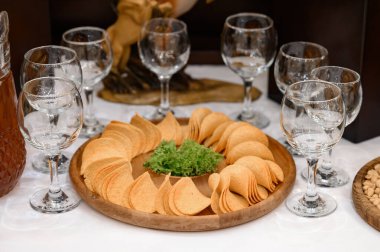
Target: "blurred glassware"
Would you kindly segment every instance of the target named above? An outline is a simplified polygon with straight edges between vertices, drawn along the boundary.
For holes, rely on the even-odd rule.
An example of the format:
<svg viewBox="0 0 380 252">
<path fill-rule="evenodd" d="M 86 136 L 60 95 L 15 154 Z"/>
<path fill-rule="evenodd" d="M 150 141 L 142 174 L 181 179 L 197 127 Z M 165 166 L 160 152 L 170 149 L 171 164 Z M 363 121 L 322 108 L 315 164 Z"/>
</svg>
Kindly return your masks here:
<svg viewBox="0 0 380 252">
<path fill-rule="evenodd" d="M 305 80 L 307 81 L 296 82 L 288 87 L 283 98 L 281 106 L 281 124 L 282 130 L 286 138 L 290 145 L 305 156 L 308 164 L 307 188 L 306 193 L 300 193 L 287 199 L 286 205 L 290 211 L 300 216 L 309 217 L 321 217 L 329 214 L 336 209 L 336 201 L 328 195 L 317 192 L 315 182 L 315 177 L 318 161 L 323 152 L 330 150 L 341 139 L 344 129 L 346 116 L 343 100 L 340 89 L 332 83 L 316 80 Z"/>
<path fill-rule="evenodd" d="M 82 70 L 75 51 L 67 47 L 50 45 L 34 48 L 25 53 L 23 62 L 20 71 L 20 80 L 21 88 L 27 82 L 34 79 L 42 77 L 58 77 L 71 80 L 75 83 L 78 90 L 81 90 L 82 84 Z M 48 161 L 49 158 L 42 153 L 31 156 L 33 170 L 34 169 L 44 173 L 50 173 Z M 58 168 L 58 173 L 66 173 L 69 167 L 71 154 L 67 153 L 62 154 Z"/>
<path fill-rule="evenodd" d="M 273 20 L 269 17 L 265 15 L 256 13 L 240 13 L 228 17 L 225 21 L 221 41 L 221 51 L 222 57 L 226 65 L 234 72 L 242 78 L 244 85 L 244 99 L 243 108 L 240 114 L 235 117 L 239 120 L 248 122 L 259 128 L 264 128 L 269 125 L 270 120 L 261 113 L 251 108 L 251 91 L 252 85 L 256 77 L 267 70 L 273 62 L 275 56 L 277 44 L 277 34 L 273 24 Z"/>
<path fill-rule="evenodd" d="M 345 106 L 346 114 L 346 122 L 345 126 L 347 126 L 355 120 L 360 110 L 362 102 L 362 90 L 360 76 L 358 73 L 350 69 L 337 66 L 322 66 L 324 67 L 319 67 L 312 70 L 311 75 L 313 79 L 327 81 L 336 85 L 340 88 Z M 326 154 L 317 170 L 316 179 L 316 184 L 325 187 L 338 187 L 347 184 L 349 180 L 349 176 L 347 172 L 335 166 L 332 161 L 332 149 L 330 149 L 327 156 Z M 301 174 L 305 178 L 307 178 L 307 170 L 303 170 Z"/>
<path fill-rule="evenodd" d="M 23 89 L 19 97 L 17 112 L 19 126 L 22 134 L 26 141 L 30 143 L 33 147 L 43 151 L 49 158 L 50 174 L 51 182 L 49 188 L 40 190 L 34 193 L 30 199 L 30 203 L 33 209 L 45 213 L 59 213 L 69 211 L 78 206 L 80 199 L 72 189 L 66 188 L 62 192 L 58 177 L 58 166 L 61 155 L 61 150 L 67 148 L 77 139 L 83 123 L 83 107 L 80 94 L 74 82 L 66 79 L 55 77 L 43 77 L 30 80 L 24 84 Z"/>
<path fill-rule="evenodd" d="M 187 31 L 187 27 L 185 23 L 179 20 L 172 18 L 153 18 L 144 24 L 140 34 L 140 38 L 138 42 L 139 55 L 142 62 L 148 69 L 156 74 L 160 82 L 161 90 L 161 96 L 160 105 L 153 114 L 145 116 L 149 119 L 154 120 L 161 119 L 166 116 L 167 112 L 171 111 L 169 96 L 169 85 L 172 75 L 184 67 L 188 60 L 190 52 L 190 44 Z"/>
<path fill-rule="evenodd" d="M 328 53 L 327 49 L 320 45 L 315 43 L 298 41 L 285 44 L 281 46 L 278 53 L 275 61 L 274 72 L 275 81 L 280 91 L 284 94 L 288 86 L 296 82 L 310 79 L 312 70 L 320 66 L 324 66 L 328 64 Z M 300 155 L 287 143 L 285 139 L 280 140 L 292 155 Z"/>
<path fill-rule="evenodd" d="M 106 31 L 103 29 L 95 27 L 79 27 L 68 30 L 62 35 L 62 44 L 72 49 L 76 52 L 82 68 L 83 78 L 83 88 L 86 103 L 84 109 L 84 124 L 80 135 L 86 137 L 91 137 L 101 132 L 103 128 L 103 126 L 95 116 L 95 110 L 93 105 L 94 89 L 97 84 L 110 72 L 112 66 L 113 54 L 109 39 Z"/>
</svg>

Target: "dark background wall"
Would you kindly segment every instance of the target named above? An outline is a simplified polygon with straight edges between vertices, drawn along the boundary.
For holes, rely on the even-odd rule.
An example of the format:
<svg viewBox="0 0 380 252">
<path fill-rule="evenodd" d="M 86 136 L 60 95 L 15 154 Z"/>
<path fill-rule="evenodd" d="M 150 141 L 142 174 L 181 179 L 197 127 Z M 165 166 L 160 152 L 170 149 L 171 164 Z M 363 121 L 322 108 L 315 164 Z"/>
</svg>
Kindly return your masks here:
<svg viewBox="0 0 380 252">
<path fill-rule="evenodd" d="M 308 1 L 298 0 L 217 0 L 207 5 L 205 0 L 199 0 L 192 10 L 181 17 L 188 25 L 189 32 L 192 45 L 192 49 L 189 64 L 223 64 L 220 54 L 220 35 L 225 18 L 229 15 L 239 12 L 259 12 L 264 13 L 272 17 L 278 32 L 279 46 L 286 42 L 299 40 L 316 42 L 328 48 L 331 65 L 338 65 L 350 68 L 357 71 L 361 74 L 364 93 L 364 99 L 362 108 L 357 120 L 346 129 L 345 137 L 356 142 L 380 135 L 380 117 L 375 115 L 380 107 L 380 100 L 377 96 L 380 92 L 377 75 L 380 70 L 380 49 L 380 0 L 314 0 Z M 117 16 L 115 10 L 117 0 L 40 0 L 36 1 L 24 0 L 0 0 L 0 10 L 7 10 L 10 16 L 11 31 L 10 35 L 13 71 L 17 82 L 23 55 L 26 51 L 34 47 L 50 43 L 59 44 L 62 33 L 69 28 L 86 25 L 98 26 L 106 28 L 114 22 Z M 273 79 L 273 69 L 271 69 L 269 87 L 269 97 L 277 101 L 281 100 L 281 95 L 277 88 Z"/>
</svg>

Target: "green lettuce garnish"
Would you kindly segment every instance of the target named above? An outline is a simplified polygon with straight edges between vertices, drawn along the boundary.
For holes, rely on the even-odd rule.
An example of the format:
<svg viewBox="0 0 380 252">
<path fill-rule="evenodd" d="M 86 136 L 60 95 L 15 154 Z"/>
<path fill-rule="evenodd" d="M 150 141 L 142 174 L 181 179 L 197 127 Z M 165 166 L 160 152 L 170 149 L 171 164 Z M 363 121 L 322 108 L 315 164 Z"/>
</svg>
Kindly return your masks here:
<svg viewBox="0 0 380 252">
<path fill-rule="evenodd" d="M 209 173 L 215 172 L 218 163 L 222 160 L 223 156 L 220 154 L 215 152 L 210 149 L 191 140 L 185 140 L 183 144 L 177 149 L 174 141 L 162 141 L 151 156 L 144 164 L 144 166 L 149 168 L 159 174 L 163 173 L 166 174 L 170 173 L 174 176 L 197 176 Z"/>
</svg>

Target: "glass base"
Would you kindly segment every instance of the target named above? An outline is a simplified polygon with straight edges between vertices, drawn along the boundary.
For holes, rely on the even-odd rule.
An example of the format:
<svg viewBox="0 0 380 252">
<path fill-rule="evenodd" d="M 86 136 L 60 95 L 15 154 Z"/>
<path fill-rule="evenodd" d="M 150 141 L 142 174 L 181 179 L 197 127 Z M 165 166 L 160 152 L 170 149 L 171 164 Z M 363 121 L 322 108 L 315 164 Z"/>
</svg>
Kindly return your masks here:
<svg viewBox="0 0 380 252">
<path fill-rule="evenodd" d="M 101 133 L 103 131 L 104 127 L 104 125 L 100 124 L 101 123 L 97 120 L 94 124 L 89 125 L 83 124 L 83 126 L 80 133 L 80 137 L 85 138 L 89 138 Z"/>
<path fill-rule="evenodd" d="M 41 153 L 34 155 L 32 158 L 32 168 L 37 171 L 43 173 L 50 174 L 50 170 L 48 161 L 48 157 L 42 153 Z M 68 171 L 70 164 L 69 154 L 67 153 L 63 153 L 59 161 L 58 168 L 58 173 L 61 174 L 65 173 Z"/>
<path fill-rule="evenodd" d="M 322 173 L 320 169 L 317 170 L 316 179 L 316 183 L 318 186 L 327 187 L 333 187 L 331 188 L 343 186 L 349 182 L 349 176 L 347 172 L 341 169 L 336 169 L 332 168 L 328 173 L 323 172 Z M 301 172 L 302 177 L 306 180 L 307 178 L 307 168 Z"/>
<path fill-rule="evenodd" d="M 316 201 L 306 201 L 304 197 L 305 193 L 299 193 L 290 198 L 287 199 L 286 204 L 287 208 L 293 213 L 299 216 L 306 217 L 320 217 L 328 215 L 335 211 L 337 207 L 336 201 L 331 196 L 322 193 L 318 193 L 318 197 Z"/>
<path fill-rule="evenodd" d="M 263 114 L 261 112 L 255 111 L 251 111 L 253 112 L 249 113 L 249 116 L 243 114 L 243 113 L 233 116 L 233 118 L 235 118 L 240 121 L 243 121 L 249 123 L 258 128 L 262 129 L 266 127 L 270 124 L 270 120 Z"/>
<path fill-rule="evenodd" d="M 77 207 L 80 203 L 80 199 L 77 195 L 72 189 L 66 188 L 60 197 L 54 200 L 50 198 L 48 193 L 48 189 L 44 189 L 40 190 L 33 194 L 30 199 L 30 203 L 31 207 L 37 211 L 44 213 L 48 213 L 53 214 L 65 212 L 69 211 Z"/>
<path fill-rule="evenodd" d="M 156 121 L 161 120 L 165 118 L 167 113 L 170 111 L 172 114 L 176 116 L 176 115 L 175 111 L 171 108 L 170 108 L 166 110 L 161 109 L 163 108 L 157 107 L 154 112 L 143 116 L 145 117 L 145 118 L 152 121 Z"/>
</svg>

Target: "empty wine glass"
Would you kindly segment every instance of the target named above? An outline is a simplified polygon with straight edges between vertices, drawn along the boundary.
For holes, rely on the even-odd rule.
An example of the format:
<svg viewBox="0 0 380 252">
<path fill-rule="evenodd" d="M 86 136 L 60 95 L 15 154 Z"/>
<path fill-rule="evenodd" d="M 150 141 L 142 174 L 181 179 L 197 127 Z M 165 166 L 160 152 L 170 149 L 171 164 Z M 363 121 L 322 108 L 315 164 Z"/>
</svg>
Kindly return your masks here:
<svg viewBox="0 0 380 252">
<path fill-rule="evenodd" d="M 270 122 L 268 118 L 261 113 L 251 108 L 251 88 L 256 76 L 266 71 L 273 62 L 275 55 L 277 43 L 277 34 L 274 28 L 272 19 L 265 15 L 256 13 L 240 13 L 228 17 L 225 21 L 221 41 L 221 49 L 222 57 L 226 65 L 234 72 L 241 77 L 244 83 L 244 100 L 242 112 L 237 117 L 238 120 L 246 121 L 260 128 L 268 126 Z"/>
<path fill-rule="evenodd" d="M 95 27 L 79 27 L 67 31 L 63 34 L 62 41 L 63 45 L 71 48 L 76 52 L 81 64 L 83 75 L 83 88 L 86 104 L 84 112 L 85 112 L 83 128 L 81 132 L 81 136 L 88 137 L 94 136 L 102 131 L 103 126 L 95 116 L 95 110 L 93 105 L 94 87 L 111 71 L 113 56 L 107 32 L 103 29 Z"/>
<path fill-rule="evenodd" d="M 307 183 L 307 188 L 306 193 L 300 193 L 288 199 L 286 203 L 289 210 L 298 215 L 306 217 L 318 217 L 330 214 L 336 209 L 336 203 L 334 199 L 328 195 L 317 192 L 315 182 L 315 177 L 318 161 L 322 153 L 331 149 L 341 138 L 344 130 L 345 120 L 345 109 L 340 89 L 335 85 L 327 82 L 316 80 L 305 80 L 307 81 L 296 82 L 288 87 L 283 98 L 281 106 L 281 124 L 282 130 L 286 138 L 290 145 L 305 156 L 308 164 Z"/>
<path fill-rule="evenodd" d="M 34 48 L 25 53 L 23 62 L 20 71 L 20 79 L 21 87 L 30 80 L 42 77 L 59 77 L 71 80 L 75 83 L 79 91 L 82 85 L 82 70 L 78 59 L 74 50 L 66 47 L 50 45 Z M 32 167 L 39 172 L 48 173 L 50 172 L 48 161 L 48 156 L 46 156 L 42 153 L 34 155 L 31 159 Z M 69 155 L 62 154 L 58 168 L 58 173 L 63 173 L 67 172 L 70 162 Z"/>
<path fill-rule="evenodd" d="M 346 114 L 346 126 L 352 123 L 359 113 L 362 101 L 362 90 L 360 76 L 357 72 L 346 68 L 335 66 L 324 66 L 312 70 L 311 75 L 314 79 L 327 81 L 336 85 L 340 88 L 345 106 Z M 344 185 L 348 183 L 349 179 L 348 173 L 342 169 L 337 168 L 332 162 L 332 149 L 330 149 L 328 153 L 322 160 L 321 164 L 318 168 L 316 176 L 316 184 L 327 187 L 336 187 Z M 307 171 L 305 169 L 302 173 L 303 178 L 307 178 Z"/>
<path fill-rule="evenodd" d="M 138 42 L 138 49 L 140 58 L 143 64 L 151 71 L 157 75 L 161 85 L 161 94 L 160 105 L 153 114 L 147 116 L 147 118 L 153 120 L 162 119 L 170 110 L 171 112 L 169 97 L 169 83 L 172 75 L 177 72 L 187 63 L 190 52 L 190 46 L 186 24 L 179 20 L 172 18 L 153 18 L 144 24 L 140 34 L 140 38 Z"/>
<path fill-rule="evenodd" d="M 30 80 L 24 84 L 23 88 L 18 101 L 17 115 L 20 129 L 23 136 L 33 147 L 43 151 L 49 158 L 50 175 L 51 181 L 49 188 L 40 190 L 34 193 L 30 199 L 30 203 L 33 209 L 45 213 L 59 213 L 68 211 L 74 208 L 79 204 L 80 200 L 73 190 L 67 188 L 63 191 L 61 188 L 58 177 L 58 166 L 61 150 L 70 146 L 77 138 L 81 129 L 83 121 L 83 108 L 80 94 L 75 85 L 75 83 L 67 79 L 55 77 L 43 77 Z"/>
<path fill-rule="evenodd" d="M 298 41 L 288 43 L 281 46 L 276 58 L 274 68 L 274 75 L 276 83 L 280 91 L 284 94 L 288 86 L 296 82 L 309 79 L 311 78 L 311 71 L 320 66 L 328 65 L 328 50 L 321 45 L 309 42 Z M 283 139 L 281 141 L 292 155 L 300 155 Z"/>
</svg>

